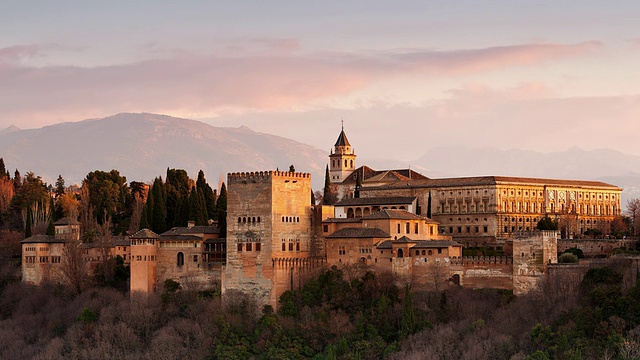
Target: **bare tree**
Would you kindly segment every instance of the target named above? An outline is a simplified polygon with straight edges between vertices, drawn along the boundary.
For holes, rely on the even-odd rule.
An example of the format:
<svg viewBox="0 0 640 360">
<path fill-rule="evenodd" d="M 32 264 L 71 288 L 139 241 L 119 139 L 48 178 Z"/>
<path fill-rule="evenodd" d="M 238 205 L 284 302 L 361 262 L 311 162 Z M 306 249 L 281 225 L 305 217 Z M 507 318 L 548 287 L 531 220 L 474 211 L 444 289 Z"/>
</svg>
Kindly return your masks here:
<svg viewBox="0 0 640 360">
<path fill-rule="evenodd" d="M 637 236 L 640 230 L 640 198 L 635 198 L 627 201 L 627 208 L 626 213 L 631 219 L 632 235 Z"/>
<path fill-rule="evenodd" d="M 0 214 L 6 211 L 9 207 L 11 201 L 14 195 L 14 184 L 12 180 L 8 177 L 4 177 L 0 174 Z"/>
<path fill-rule="evenodd" d="M 82 249 L 80 247 L 80 241 L 71 240 L 66 242 L 63 251 L 61 271 L 70 288 L 75 294 L 79 294 L 86 288 L 89 283 L 87 268 L 87 265 L 82 253 Z"/>
<path fill-rule="evenodd" d="M 448 266 L 444 262 L 440 261 L 431 261 L 427 266 L 427 281 L 429 284 L 435 291 L 439 291 L 443 289 L 450 276 Z"/>
</svg>

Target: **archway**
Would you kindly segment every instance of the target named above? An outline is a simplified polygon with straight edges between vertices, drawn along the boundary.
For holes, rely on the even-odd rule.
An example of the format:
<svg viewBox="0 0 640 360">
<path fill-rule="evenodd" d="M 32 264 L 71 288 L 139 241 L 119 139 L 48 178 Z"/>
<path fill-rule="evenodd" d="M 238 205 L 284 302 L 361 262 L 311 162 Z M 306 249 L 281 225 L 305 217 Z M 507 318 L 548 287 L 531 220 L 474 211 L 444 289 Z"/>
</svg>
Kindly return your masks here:
<svg viewBox="0 0 640 360">
<path fill-rule="evenodd" d="M 400 258 L 403 258 L 403 249 L 398 249 L 398 253 L 397 251 L 398 256 L 396 257 Z"/>
</svg>

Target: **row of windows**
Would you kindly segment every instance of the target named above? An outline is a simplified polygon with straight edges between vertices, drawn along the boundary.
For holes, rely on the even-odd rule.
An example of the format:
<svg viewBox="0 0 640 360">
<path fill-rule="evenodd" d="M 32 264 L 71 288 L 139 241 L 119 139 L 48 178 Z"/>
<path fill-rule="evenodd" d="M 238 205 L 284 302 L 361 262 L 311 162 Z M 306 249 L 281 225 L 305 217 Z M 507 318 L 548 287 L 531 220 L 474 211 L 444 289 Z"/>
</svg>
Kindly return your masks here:
<svg viewBox="0 0 640 360">
<path fill-rule="evenodd" d="M 259 223 L 261 222 L 261 218 L 260 216 L 256 217 L 255 216 L 253 217 L 238 217 L 238 223 Z"/>
<path fill-rule="evenodd" d="M 281 251 L 287 251 L 288 248 L 288 251 L 294 251 L 294 244 L 293 242 L 289 242 L 287 247 L 285 243 L 282 243 L 281 249 L 283 250 Z M 300 251 L 300 244 L 299 242 L 295 242 L 295 251 Z"/>
<path fill-rule="evenodd" d="M 52 263 L 57 264 L 61 262 L 61 257 L 59 256 L 50 256 L 52 257 L 46 256 L 40 256 L 38 260 L 39 260 L 39 263 L 47 263 L 51 262 Z M 26 256 L 25 259 L 25 263 L 36 263 L 36 256 Z"/>
<path fill-rule="evenodd" d="M 135 261 L 156 261 L 157 259 L 158 258 L 154 255 L 148 255 L 150 256 L 142 255 L 138 255 L 135 257 Z"/>
<path fill-rule="evenodd" d="M 354 166 L 353 160 L 349 160 L 345 159 L 344 162 L 344 167 L 346 167 L 353 168 Z M 340 160 L 338 160 L 334 159 L 333 161 L 332 159 L 332 168 L 335 168 L 341 164 Z"/>
<path fill-rule="evenodd" d="M 465 227 L 464 228 L 464 233 L 470 234 L 471 233 L 472 227 L 471 226 L 467 226 Z M 463 233 L 463 227 L 461 226 L 457 226 L 459 227 L 455 227 L 456 233 L 461 234 Z M 480 227 L 478 226 L 473 226 L 474 233 L 479 233 L 480 231 Z M 450 226 L 447 231 L 451 234 L 455 233 L 454 232 L 454 227 Z M 488 232 L 488 226 L 484 225 L 482 229 L 484 234 Z M 444 227 L 441 227 L 441 232 L 444 233 Z"/>
<path fill-rule="evenodd" d="M 155 240 L 153 239 L 141 239 L 139 240 L 131 240 L 131 244 L 132 246 L 139 245 L 153 245 L 155 244 Z M 126 247 L 123 249 L 126 250 Z"/>
<path fill-rule="evenodd" d="M 287 223 L 298 223 L 300 222 L 300 218 L 299 217 L 287 216 L 282 216 L 281 221 Z"/>
<path fill-rule="evenodd" d="M 238 252 L 247 251 L 247 252 L 254 251 L 254 247 L 256 252 L 260 252 L 261 250 L 261 243 L 254 243 L 248 242 L 246 243 L 238 243 L 237 246 L 237 250 Z"/>
<path fill-rule="evenodd" d="M 29 247 L 25 247 L 25 251 L 36 251 L 36 247 L 35 246 L 31 246 Z"/>
<path fill-rule="evenodd" d="M 440 205 L 440 209 L 439 209 L 441 213 L 446 213 L 451 212 L 456 213 L 459 211 L 463 213 L 467 213 L 484 212 L 488 207 L 487 202 L 479 203 L 464 203 L 460 205 L 455 205 L 452 203 L 446 206 L 445 202 L 441 202 Z"/>
</svg>

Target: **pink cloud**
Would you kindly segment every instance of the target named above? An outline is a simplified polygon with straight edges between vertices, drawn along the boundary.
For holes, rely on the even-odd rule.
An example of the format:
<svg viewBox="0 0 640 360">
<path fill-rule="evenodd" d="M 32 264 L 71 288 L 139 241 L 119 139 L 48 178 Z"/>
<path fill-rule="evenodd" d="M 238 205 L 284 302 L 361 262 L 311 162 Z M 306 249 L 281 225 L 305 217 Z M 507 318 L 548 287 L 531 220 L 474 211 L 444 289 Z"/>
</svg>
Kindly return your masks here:
<svg viewBox="0 0 640 360">
<path fill-rule="evenodd" d="M 19 59 L 27 57 L 33 57 L 37 55 L 40 51 L 40 47 L 33 45 L 29 45 L 27 46 L 22 45 L 18 46 L 15 46 L 0 48 L 0 63 L 16 63 Z"/>
<path fill-rule="evenodd" d="M 0 59 L 13 59 L 8 66 L 0 67 L 0 116 L 12 122 L 27 122 L 22 126 L 37 126 L 39 122 L 55 119 L 74 120 L 84 117 L 104 116 L 125 111 L 144 111 L 180 114 L 191 113 L 214 113 L 222 109 L 273 110 L 304 106 L 318 100 L 344 96 L 365 88 L 375 81 L 399 75 L 426 73 L 436 76 L 443 74 L 480 72 L 509 67 L 527 66 L 570 57 L 583 56 L 601 46 L 598 42 L 587 42 L 576 44 L 531 44 L 445 52 L 441 51 L 411 51 L 380 53 L 372 55 L 349 53 L 304 55 L 298 52 L 299 43 L 292 39 L 253 39 L 269 49 L 261 54 L 226 56 L 204 56 L 183 52 L 175 52 L 168 58 L 114 66 L 87 68 L 67 66 L 34 68 L 20 65 L 16 59 L 39 54 L 37 46 L 22 46 L 0 49 Z M 522 93 L 536 89 L 522 89 Z"/>
</svg>

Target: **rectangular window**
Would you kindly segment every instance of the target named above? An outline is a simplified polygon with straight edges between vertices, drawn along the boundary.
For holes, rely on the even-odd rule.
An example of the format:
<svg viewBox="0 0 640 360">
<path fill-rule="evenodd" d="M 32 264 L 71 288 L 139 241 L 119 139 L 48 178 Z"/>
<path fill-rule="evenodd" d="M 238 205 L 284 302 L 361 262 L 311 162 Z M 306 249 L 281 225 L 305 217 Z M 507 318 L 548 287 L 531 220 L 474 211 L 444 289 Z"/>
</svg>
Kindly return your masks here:
<svg viewBox="0 0 640 360">
<path fill-rule="evenodd" d="M 460 227 L 457 227 L 457 231 L 458 233 L 462 233 L 462 227 L 458 226 Z"/>
<path fill-rule="evenodd" d="M 243 248 L 242 243 L 238 243 L 237 246 L 237 250 L 238 252 L 242 252 L 243 250 Z"/>
<path fill-rule="evenodd" d="M 453 231 L 453 227 L 449 227 L 449 233 L 451 233 L 452 235 Z"/>
<path fill-rule="evenodd" d="M 339 255 L 345 255 L 346 253 L 346 247 L 344 246 L 339 246 Z"/>
<path fill-rule="evenodd" d="M 256 251 L 259 251 L 257 252 L 261 251 L 261 243 L 257 243 L 255 244 L 256 246 Z"/>
<path fill-rule="evenodd" d="M 300 251 L 300 243 L 298 242 L 296 242 L 296 251 Z"/>
<path fill-rule="evenodd" d="M 468 225 L 465 229 L 466 233 L 470 233 L 470 228 Z"/>
<path fill-rule="evenodd" d="M 282 251 L 286 251 L 286 247 L 285 243 L 282 243 Z"/>
<path fill-rule="evenodd" d="M 289 251 L 293 251 L 293 244 L 291 241 L 289 244 Z"/>
<path fill-rule="evenodd" d="M 484 233 L 487 233 L 488 232 L 488 228 L 489 227 L 485 226 L 483 228 Z"/>
<path fill-rule="evenodd" d="M 418 229 L 419 225 L 420 224 L 416 223 L 414 225 L 414 233 L 417 234 L 418 234 Z"/>
<path fill-rule="evenodd" d="M 401 229 L 401 225 L 399 224 L 397 224 L 397 233 L 400 233 Z"/>
<path fill-rule="evenodd" d="M 480 232 L 479 231 L 479 227 L 477 226 L 475 226 L 474 231 L 476 233 Z"/>
<path fill-rule="evenodd" d="M 323 225 L 323 232 L 326 232 L 324 233 L 328 232 L 328 225 Z"/>
<path fill-rule="evenodd" d="M 247 243 L 246 246 L 246 251 L 252 251 L 252 243 Z"/>
<path fill-rule="evenodd" d="M 198 262 L 198 255 L 193 255 L 193 262 Z"/>
<path fill-rule="evenodd" d="M 438 250 L 438 254 L 441 254 L 442 253 L 442 249 L 440 247 Z"/>
<path fill-rule="evenodd" d="M 407 222 L 405 228 L 405 233 L 408 234 L 410 233 L 410 224 L 411 223 Z"/>
</svg>

